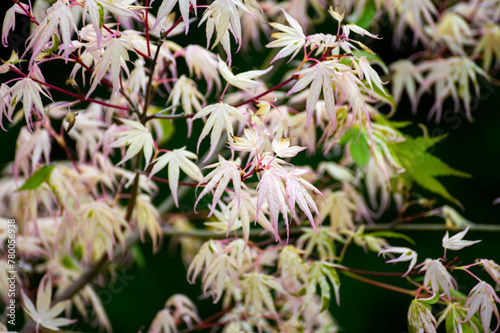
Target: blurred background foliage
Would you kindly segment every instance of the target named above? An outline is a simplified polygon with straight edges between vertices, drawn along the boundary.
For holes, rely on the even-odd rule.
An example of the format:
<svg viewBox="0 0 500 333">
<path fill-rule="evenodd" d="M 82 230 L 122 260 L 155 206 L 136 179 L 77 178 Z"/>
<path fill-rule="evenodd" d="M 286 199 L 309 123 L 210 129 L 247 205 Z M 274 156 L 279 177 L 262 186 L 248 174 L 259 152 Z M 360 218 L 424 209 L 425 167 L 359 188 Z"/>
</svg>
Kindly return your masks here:
<svg viewBox="0 0 500 333">
<path fill-rule="evenodd" d="M 460 201 L 465 209 L 451 205 L 472 222 L 490 224 L 500 224 L 500 205 L 493 206 L 493 200 L 500 196 L 500 87 L 481 79 L 481 96 L 472 101 L 473 122 L 468 121 L 462 108 L 455 114 L 453 102 L 444 105 L 443 118 L 439 124 L 425 120 L 433 102 L 432 97 L 426 96 L 422 99 L 416 115 L 412 115 L 409 101 L 404 98 L 392 120 L 411 121 L 415 124 L 403 130 L 407 135 L 422 135 L 422 129 L 416 124 L 425 124 L 431 137 L 448 133 L 447 137 L 429 151 L 454 168 L 471 174 L 473 178 L 444 177 L 440 179 L 452 195 Z M 146 331 L 154 316 L 163 306 L 168 297 L 177 293 L 184 293 L 197 303 L 201 318 L 205 318 L 220 310 L 222 305 L 212 303 L 211 299 L 200 299 L 201 285 L 190 285 L 186 280 L 186 270 L 176 244 L 170 244 L 173 240 L 165 238 L 161 251 L 152 255 L 151 243 L 136 246 L 132 252 L 136 259 L 136 264 L 117 269 L 114 283 L 97 291 L 107 311 L 115 332 L 122 333 Z M 407 331 L 407 310 L 411 300 L 408 296 L 377 288 L 349 278 L 341 276 L 341 306 L 332 303 L 331 311 L 344 332 L 390 332 L 401 333 Z M 387 17 L 383 17 L 375 26 L 375 31 L 384 39 L 366 42 L 388 65 L 398 59 L 405 58 L 419 50 L 419 46 L 412 46 L 410 37 L 398 51 L 393 46 L 391 26 Z M 470 263 L 477 258 L 487 258 L 500 262 L 500 233 L 468 232 L 467 239 L 483 239 L 481 243 L 459 252 L 451 252 L 448 257 L 459 255 L 459 262 Z M 415 247 L 402 240 L 391 240 L 392 245 L 410 246 L 419 252 L 419 261 L 442 256 L 441 240 L 445 231 L 421 231 L 407 233 L 416 243 Z M 347 251 L 344 262 L 346 266 L 365 270 L 402 272 L 406 269 L 405 265 L 384 264 L 384 260 L 373 253 L 366 254 L 361 248 L 351 245 Z M 266 62 L 268 50 L 264 49 L 258 50 L 250 45 L 249 55 L 241 53 L 234 55 L 233 65 L 238 72 L 262 67 Z M 1 152 L 0 164 L 4 170 L 14 158 L 16 137 L 24 121 L 4 131 L 0 131 Z M 191 150 L 195 150 L 197 133 L 201 132 L 201 122 L 195 123 L 193 137 L 186 142 L 186 123 L 180 120 L 173 124 L 175 129 L 170 140 L 166 145 L 167 149 L 179 148 L 185 145 Z M 47 82 L 62 85 L 68 76 L 72 66 L 61 61 L 44 64 Z M 9 38 L 11 43 L 22 53 L 25 39 L 29 36 L 29 20 L 22 18 Z M 205 46 L 204 30 L 190 29 L 188 37 L 181 35 L 173 39 L 180 44 L 195 43 Z M 469 290 L 476 284 L 466 273 L 454 275 L 461 289 Z M 192 190 L 181 200 L 180 211 L 192 211 L 196 193 Z M 279 83 L 282 74 L 289 69 L 282 61 L 276 63 L 270 85 Z M 331 19 L 316 26 L 316 32 L 336 33 L 336 26 Z M 319 153 L 311 158 L 303 154 L 299 165 L 315 164 L 326 157 Z M 437 199 L 436 207 L 450 203 L 416 186 L 415 191 L 425 197 Z M 160 191 L 154 202 L 160 204 L 170 195 L 168 185 L 160 184 Z M 394 277 L 375 278 L 379 280 L 412 288 L 404 279 Z M 55 144 L 50 158 L 54 161 L 65 159 L 65 153 Z M 366 27 L 370 24 L 373 9 L 368 8 L 360 23 Z M 76 324 L 67 330 L 96 331 L 94 327 Z M 13 3 L 9 0 L 2 0 L 0 15 L 2 19 L 5 12 Z M 154 102 L 160 107 L 169 96 L 158 94 Z M 413 222 L 443 223 L 442 219 L 432 217 Z M 8 59 L 11 49 L 1 48 L 0 59 Z M 395 216 L 384 216 L 379 222 L 383 223 L 390 222 Z M 13 77 L 2 74 L 1 81 L 5 82 Z M 102 88 L 96 93 L 104 97 L 108 93 Z M 202 226 L 203 220 L 194 220 L 194 225 Z M 204 151 L 209 142 L 203 142 L 200 151 Z M 267 36 L 262 36 L 262 44 L 267 44 Z M 53 93 L 54 100 L 64 97 Z M 153 7 L 160 6 L 158 0 Z M 336 157 L 328 155 L 327 159 Z"/>
</svg>

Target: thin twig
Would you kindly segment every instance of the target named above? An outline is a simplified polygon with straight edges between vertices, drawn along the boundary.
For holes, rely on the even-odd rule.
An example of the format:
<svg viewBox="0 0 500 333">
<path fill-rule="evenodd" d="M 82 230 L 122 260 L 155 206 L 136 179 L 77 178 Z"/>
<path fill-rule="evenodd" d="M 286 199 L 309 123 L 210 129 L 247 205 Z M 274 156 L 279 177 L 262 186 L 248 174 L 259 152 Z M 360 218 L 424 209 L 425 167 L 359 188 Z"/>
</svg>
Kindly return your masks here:
<svg viewBox="0 0 500 333">
<path fill-rule="evenodd" d="M 389 290 L 415 297 L 415 291 L 413 290 L 402 288 L 367 278 L 354 273 L 350 272 L 346 270 L 342 270 L 343 274 L 352 278 L 368 284 Z"/>
<path fill-rule="evenodd" d="M 162 34 L 162 39 L 161 37 L 158 41 L 157 48 L 152 63 L 149 74 L 148 81 L 146 87 L 147 87 L 147 91 L 145 99 L 144 106 L 142 111 L 141 122 L 145 123 L 147 118 L 147 112 L 150 102 L 152 91 L 153 79 L 156 66 L 160 52 L 161 47 L 164 42 L 164 34 Z"/>
<path fill-rule="evenodd" d="M 48 83 L 39 80 L 23 73 L 11 65 L 11 70 L 20 75 L 26 78 L 28 78 L 38 83 L 46 86 L 49 88 L 65 94 L 69 96 L 77 99 L 81 102 L 84 101 L 99 104 L 104 106 L 109 107 L 125 110 L 129 110 L 129 108 L 123 106 L 115 105 L 98 100 L 84 96 L 83 94 L 76 94 Z"/>
<path fill-rule="evenodd" d="M 387 223 L 383 224 L 374 224 L 365 226 L 365 231 L 401 230 L 410 231 L 419 231 L 423 232 L 432 231 L 441 231 L 454 230 L 443 224 L 419 224 L 413 223 L 394 226 L 392 223 Z M 205 239 L 222 239 L 226 238 L 226 231 L 219 232 L 215 232 L 202 229 L 196 229 L 188 231 L 183 231 L 173 230 L 170 228 L 164 228 L 163 231 L 164 236 L 191 237 Z M 469 231 L 488 232 L 500 232 L 500 225 L 474 224 L 469 227 Z M 264 230 L 260 229 L 252 229 L 250 232 L 250 236 L 256 237 L 261 236 Z M 303 232 L 299 227 L 294 229 L 290 230 L 290 235 L 298 235 Z M 236 237 L 241 237 L 242 233 L 241 230 L 235 233 Z M 285 228 L 279 230 L 279 232 L 286 232 Z"/>
</svg>

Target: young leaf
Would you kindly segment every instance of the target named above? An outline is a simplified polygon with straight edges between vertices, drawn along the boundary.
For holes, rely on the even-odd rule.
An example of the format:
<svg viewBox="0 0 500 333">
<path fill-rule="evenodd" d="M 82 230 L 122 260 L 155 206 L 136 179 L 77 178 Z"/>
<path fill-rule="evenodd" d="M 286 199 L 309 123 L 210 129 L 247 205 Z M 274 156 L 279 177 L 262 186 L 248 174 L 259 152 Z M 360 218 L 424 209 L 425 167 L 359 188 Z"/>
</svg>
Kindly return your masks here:
<svg viewBox="0 0 500 333">
<path fill-rule="evenodd" d="M 423 188 L 441 196 L 446 199 L 455 203 L 459 201 L 453 197 L 447 190 L 435 177 L 440 176 L 447 176 L 470 177 L 467 173 L 456 170 L 452 168 L 438 158 L 426 152 L 431 147 L 444 138 L 443 136 L 433 138 L 427 137 L 408 138 L 405 142 L 395 144 L 393 147 L 397 156 L 399 156 L 401 164 L 407 171 L 405 175 L 410 186 L 413 181 Z"/>
<path fill-rule="evenodd" d="M 306 308 L 316 292 L 318 285 L 321 293 L 321 307 L 320 312 L 322 312 L 328 308 L 331 297 L 331 290 L 330 283 L 333 287 L 336 298 L 336 302 L 340 305 L 339 291 L 340 285 L 340 280 L 338 274 L 335 269 L 335 265 L 327 262 L 314 262 L 310 269 L 310 277 L 305 293 L 301 290 L 300 294 L 305 294 L 305 301 L 302 308 Z"/>
<path fill-rule="evenodd" d="M 32 176 L 25 181 L 25 183 L 16 191 L 31 190 L 38 188 L 43 182 L 44 182 L 49 180 L 54 167 L 53 165 L 48 165 L 41 168 L 34 172 Z"/>
<path fill-rule="evenodd" d="M 351 142 L 350 147 L 350 152 L 353 159 L 361 168 L 364 168 L 368 163 L 370 159 L 370 152 L 368 144 L 366 137 L 362 134 L 357 141 Z"/>
<path fill-rule="evenodd" d="M 369 141 L 365 132 L 359 132 L 359 129 L 354 128 L 350 128 L 343 136 L 340 141 L 340 145 L 344 145 L 350 142 L 349 150 L 354 161 L 357 164 L 363 169 L 368 163 L 370 159 L 370 154 Z"/>
<path fill-rule="evenodd" d="M 363 28 L 367 29 L 371 26 L 374 19 L 376 18 L 377 14 L 377 10 L 374 3 L 370 1 L 368 1 L 365 5 L 362 14 L 354 23 L 359 26 Z"/>
<path fill-rule="evenodd" d="M 434 304 L 438 302 L 440 298 L 440 294 L 436 292 L 434 295 L 428 298 L 419 298 L 418 300 L 421 302 L 428 304 Z"/>
<path fill-rule="evenodd" d="M 197 149 L 198 150 L 202 140 L 211 132 L 210 141 L 210 149 L 208 154 L 203 163 L 205 163 L 214 152 L 217 144 L 218 144 L 223 130 L 225 129 L 229 138 L 232 138 L 233 132 L 232 118 L 236 118 L 239 122 L 245 122 L 245 119 L 240 110 L 235 108 L 228 104 L 221 102 L 207 106 L 193 117 L 193 120 L 207 116 L 208 118 L 198 140 Z"/>
</svg>

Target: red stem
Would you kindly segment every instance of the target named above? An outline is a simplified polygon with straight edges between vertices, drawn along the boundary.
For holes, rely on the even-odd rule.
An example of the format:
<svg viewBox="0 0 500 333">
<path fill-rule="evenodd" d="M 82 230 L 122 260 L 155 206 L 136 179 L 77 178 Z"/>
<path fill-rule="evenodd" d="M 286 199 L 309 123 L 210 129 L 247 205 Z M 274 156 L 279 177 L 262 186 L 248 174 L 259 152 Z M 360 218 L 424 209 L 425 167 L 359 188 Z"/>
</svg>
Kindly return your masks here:
<svg viewBox="0 0 500 333">
<path fill-rule="evenodd" d="M 42 84 L 52 89 L 60 92 L 77 99 L 80 101 L 85 101 L 98 104 L 109 107 L 111 107 L 123 110 L 129 110 L 129 108 L 127 107 L 115 105 L 98 100 L 92 98 L 88 98 L 86 97 L 82 94 L 76 94 L 71 92 L 55 86 L 32 77 L 30 77 L 13 67 L 11 67 L 11 71 L 12 70 L 16 73 L 26 78 L 29 78 L 34 81 L 40 84 Z"/>
<path fill-rule="evenodd" d="M 361 270 L 353 268 L 347 268 L 347 271 L 353 272 L 353 273 L 365 275 L 382 276 L 396 276 L 401 277 L 406 273 L 402 272 L 403 273 L 395 272 L 385 272 L 371 271 Z M 407 275 L 417 275 L 420 273 L 416 272 L 411 272 Z"/>
<path fill-rule="evenodd" d="M 103 27 L 107 32 L 111 34 L 115 34 L 112 30 L 107 27 L 108 26 L 103 25 Z"/>
<path fill-rule="evenodd" d="M 145 54 L 138 50 L 139 49 L 134 48 L 134 51 L 141 56 L 146 59 L 150 59 L 150 57 L 147 57 L 149 56 Z M 149 42 L 148 45 L 149 47 Z"/>
<path fill-rule="evenodd" d="M 24 8 L 18 0 L 13 0 L 13 2 L 19 6 L 26 14 L 26 15 L 31 19 L 29 20 L 37 25 L 39 25 L 39 23 L 33 15 Z"/>
<path fill-rule="evenodd" d="M 272 88 L 271 88 L 264 92 L 256 96 L 246 100 L 238 104 L 234 105 L 235 108 L 239 107 L 246 104 L 250 103 L 278 89 L 292 81 L 296 79 L 295 76 L 292 76 L 292 77 L 284 81 Z"/>
<path fill-rule="evenodd" d="M 90 73 L 92 74 L 93 72 L 93 70 L 84 63 L 83 62 L 81 59 L 73 54 L 70 54 L 71 59 L 72 58 L 78 63 L 86 70 Z M 100 81 L 104 84 L 111 88 L 113 88 L 113 84 L 104 78 Z"/>
<path fill-rule="evenodd" d="M 182 15 L 171 27 L 164 32 L 164 36 L 166 36 L 175 28 L 183 21 Z M 191 6 L 190 7 L 191 9 Z"/>
</svg>

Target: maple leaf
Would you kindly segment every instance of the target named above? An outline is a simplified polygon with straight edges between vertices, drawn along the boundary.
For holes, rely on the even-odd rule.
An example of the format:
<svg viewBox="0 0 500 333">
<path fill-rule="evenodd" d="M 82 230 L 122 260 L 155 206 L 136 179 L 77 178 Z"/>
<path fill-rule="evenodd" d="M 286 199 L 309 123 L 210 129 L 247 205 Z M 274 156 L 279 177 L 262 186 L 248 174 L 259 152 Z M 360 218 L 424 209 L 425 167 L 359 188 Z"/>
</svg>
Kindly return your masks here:
<svg viewBox="0 0 500 333">
<path fill-rule="evenodd" d="M 207 166 L 204 168 L 216 168 L 212 171 L 202 179 L 201 178 L 200 183 L 206 183 L 206 184 L 203 190 L 200 194 L 195 203 L 195 208 L 200 200 L 210 191 L 211 191 L 216 187 L 213 197 L 210 215 L 213 213 L 217 203 L 220 199 L 231 179 L 233 182 L 233 186 L 236 196 L 240 201 L 242 183 L 241 178 L 240 159 L 232 160 L 226 160 L 221 156 L 219 156 L 219 162 Z"/>
<path fill-rule="evenodd" d="M 196 306 L 189 298 L 182 294 L 174 294 L 169 298 L 165 304 L 165 308 L 171 311 L 177 323 L 184 322 L 189 328 L 193 328 L 193 322 L 198 324 L 201 320 L 198 314 Z"/>
<path fill-rule="evenodd" d="M 151 238 L 153 243 L 153 250 L 155 253 L 158 249 L 157 245 L 161 241 L 163 236 L 160 224 L 159 223 L 159 213 L 153 205 L 149 196 L 145 194 L 141 194 L 137 196 L 135 205 L 132 216 L 132 219 L 136 221 L 138 227 L 141 240 L 143 243 L 145 240 L 144 236 L 144 232 L 146 229 Z"/>
<path fill-rule="evenodd" d="M 204 269 L 206 269 L 214 257 L 216 252 L 220 252 L 218 249 L 217 243 L 213 240 L 209 240 L 202 245 L 188 267 L 187 275 L 187 279 L 189 283 L 194 284 L 197 278 Z"/>
<path fill-rule="evenodd" d="M 483 267 L 486 271 L 497 284 L 497 288 L 499 288 L 500 286 L 500 265 L 499 265 L 492 260 L 484 259 L 479 259 L 475 262 L 479 262 Z"/>
<path fill-rule="evenodd" d="M 49 94 L 42 87 L 39 83 L 28 77 L 21 79 L 0 97 L 4 98 L 5 95 L 10 94 L 11 102 L 8 108 L 8 115 L 11 116 L 18 102 L 22 100 L 25 118 L 29 128 L 32 129 L 32 109 L 43 119 L 45 113 L 44 106 L 42 102 L 40 93 L 48 98 L 51 98 Z"/>
<path fill-rule="evenodd" d="M 116 206 L 113 207 L 102 201 L 91 201 L 81 206 L 78 212 L 80 217 L 78 225 L 75 226 L 75 234 L 81 236 L 86 248 L 87 252 L 90 257 L 94 256 L 95 249 L 100 247 L 99 241 L 105 238 L 105 249 L 109 258 L 113 258 L 113 250 L 118 241 L 122 246 L 125 246 L 125 234 L 128 228 L 128 224 L 122 215 L 117 212 Z"/>
<path fill-rule="evenodd" d="M 351 23 L 343 26 L 343 31 L 346 36 L 349 37 L 350 31 L 351 31 L 362 36 L 366 36 L 377 39 L 382 39 L 376 35 L 370 33 L 370 32 L 357 25 L 353 23 Z"/>
<path fill-rule="evenodd" d="M 231 193 L 231 200 L 228 205 L 222 208 L 222 214 L 215 210 L 214 213 L 219 222 L 214 223 L 210 222 L 205 224 L 215 227 L 226 228 L 226 236 L 228 236 L 230 231 L 239 229 L 240 227 L 242 230 L 243 238 L 246 244 L 248 243 L 250 231 L 250 223 L 255 221 L 267 231 L 274 235 L 274 230 L 269 220 L 266 216 L 264 210 L 261 210 L 257 215 L 256 206 L 257 194 L 243 186 L 240 197 L 239 197 Z"/>
<path fill-rule="evenodd" d="M 169 186 L 176 206 L 179 207 L 178 202 L 177 192 L 180 170 L 184 171 L 188 176 L 194 180 L 199 181 L 201 180 L 201 173 L 199 167 L 190 160 L 192 159 L 197 160 L 197 155 L 191 152 L 186 150 L 186 146 L 181 148 L 169 151 L 159 157 L 154 161 L 154 165 L 150 173 L 149 177 L 151 177 L 168 165 L 168 174 Z"/>
<path fill-rule="evenodd" d="M 217 303 L 220 299 L 226 286 L 226 281 L 236 278 L 238 275 L 236 261 L 225 253 L 216 253 L 215 258 L 205 270 L 202 278 L 203 292 L 206 295 L 212 295 L 214 303 Z"/>
<path fill-rule="evenodd" d="M 241 46 L 242 36 L 240 17 L 239 10 L 251 16 L 253 16 L 247 7 L 239 0 L 216 0 L 210 4 L 199 23 L 200 26 L 203 22 L 207 21 L 206 29 L 207 43 L 207 48 L 210 43 L 214 30 L 217 30 L 216 38 L 213 47 L 214 47 L 220 42 L 223 46 L 228 58 L 228 62 L 231 63 L 231 56 L 229 35 L 229 31 L 231 31 L 236 40 L 238 46 Z M 253 1 L 249 1 L 255 8 L 259 6 Z"/>
<path fill-rule="evenodd" d="M 271 223 L 274 229 L 275 239 L 277 241 L 279 240 L 278 229 L 278 220 L 280 212 L 285 220 L 285 222 L 288 231 L 288 207 L 285 200 L 285 187 L 282 182 L 280 173 L 274 169 L 263 169 L 262 176 L 257 187 L 258 196 L 257 203 L 257 212 L 259 212 L 264 202 L 267 201 L 270 214 Z"/>
<path fill-rule="evenodd" d="M 438 158 L 426 152 L 426 151 L 444 138 L 442 135 L 438 137 L 420 137 L 412 138 L 408 137 L 404 142 L 399 142 L 392 146 L 403 168 L 408 172 L 402 174 L 404 182 L 409 184 L 413 181 L 425 189 L 440 195 L 446 199 L 456 203 L 458 202 L 436 178 L 438 176 L 447 176 L 470 177 L 469 174 L 453 169 Z"/>
<path fill-rule="evenodd" d="M 0 86 L 0 101 L 1 99 L 0 106 L 0 126 L 2 130 L 6 131 L 3 125 L 3 116 L 5 115 L 7 119 L 11 122 L 12 122 L 12 114 L 9 114 L 8 110 L 11 102 L 11 97 L 9 93 L 9 88 L 6 84 L 2 83 Z M 13 111 L 13 109 L 10 110 Z"/>
<path fill-rule="evenodd" d="M 173 333 L 178 332 L 176 323 L 175 319 L 172 315 L 168 309 L 163 309 L 157 313 L 152 322 L 150 328 L 148 332 L 153 333 Z"/>
<path fill-rule="evenodd" d="M 275 303 L 271 294 L 271 289 L 281 293 L 286 294 L 286 292 L 273 277 L 259 273 L 249 273 L 244 276 L 242 283 L 242 289 L 245 293 L 244 298 L 244 304 L 248 314 L 252 316 L 261 317 L 265 308 L 273 314 L 277 315 L 274 303 Z"/>
<path fill-rule="evenodd" d="M 8 35 L 11 30 L 14 31 L 16 22 L 15 18 L 15 14 L 27 15 L 26 12 L 29 12 L 30 8 L 28 5 L 21 2 L 17 2 L 9 9 L 5 13 L 3 21 L 2 32 L 1 36 L 2 44 L 5 48 L 9 47 L 8 39 Z"/>
<path fill-rule="evenodd" d="M 413 31 L 415 37 L 413 41 L 416 46 L 417 39 L 421 39 L 425 43 L 428 39 L 425 33 L 425 25 L 431 27 L 435 27 L 434 16 L 438 16 L 439 14 L 435 4 L 430 0 L 402 0 L 399 10 L 400 13 L 411 13 L 411 17 L 403 14 L 400 18 L 395 29 L 396 33 L 396 39 L 399 44 L 402 39 L 406 26 L 409 26 Z"/>
<path fill-rule="evenodd" d="M 278 270 L 283 288 L 292 294 L 298 293 L 302 287 L 309 279 L 307 272 L 304 268 L 304 261 L 301 256 L 302 252 L 300 249 L 296 248 L 292 245 L 288 245 L 280 251 L 278 266 Z"/>
<path fill-rule="evenodd" d="M 298 153 L 308 148 L 306 147 L 294 146 L 290 146 L 291 139 L 287 138 L 287 139 L 283 138 L 280 140 L 274 139 L 272 143 L 272 147 L 274 152 L 275 152 L 278 157 L 285 158 L 295 157 Z"/>
<path fill-rule="evenodd" d="M 262 153 L 265 148 L 266 141 L 264 137 L 257 130 L 245 128 L 244 131 L 244 137 L 239 137 L 233 136 L 231 142 L 229 142 L 229 148 L 241 152 L 249 152 L 248 160 L 251 161 L 257 154 Z"/>
<path fill-rule="evenodd" d="M 113 84 L 113 88 L 115 92 L 118 92 L 120 88 L 120 70 L 123 69 L 128 75 L 129 71 L 125 61 L 129 61 L 128 50 L 134 49 L 128 40 L 124 38 L 117 38 L 113 36 L 105 39 L 103 42 L 104 54 L 98 59 L 96 59 L 97 64 L 94 69 L 91 78 L 91 86 L 86 96 L 88 97 L 93 92 L 109 70 L 111 74 L 111 80 Z M 98 50 L 97 45 L 92 46 L 87 49 L 88 52 L 93 52 Z"/>
<path fill-rule="evenodd" d="M 158 11 L 157 19 L 154 27 L 165 17 L 170 13 L 177 2 L 178 2 L 182 18 L 185 23 L 185 32 L 187 35 L 189 28 L 189 18 L 190 4 L 194 11 L 195 17 L 197 14 L 197 0 L 163 0 Z"/>
<path fill-rule="evenodd" d="M 52 308 L 50 305 L 52 301 L 52 287 L 51 280 L 49 275 L 45 275 L 42 279 L 38 288 L 36 302 L 36 307 L 22 289 L 23 308 L 26 313 L 36 324 L 36 332 L 38 333 L 40 326 L 55 331 L 59 331 L 59 328 L 70 324 L 77 321 L 64 318 L 56 318 L 66 309 L 68 301 L 56 303 Z"/>
<path fill-rule="evenodd" d="M 468 231 L 469 227 L 466 228 L 466 229 L 459 233 L 458 233 L 450 238 L 449 236 L 449 232 L 447 231 L 442 241 L 442 244 L 443 248 L 453 250 L 460 250 L 464 248 L 465 247 L 470 246 L 477 243 L 481 241 L 481 240 L 474 241 L 470 241 L 462 240 L 462 239 Z"/>
<path fill-rule="evenodd" d="M 240 89 L 254 89 L 263 84 L 260 82 L 252 80 L 263 75 L 270 71 L 273 67 L 272 66 L 265 70 L 253 70 L 241 73 L 235 75 L 230 71 L 225 62 L 218 57 L 218 61 L 219 63 L 218 67 L 219 71 L 223 77 L 229 84 L 234 86 Z"/>
<path fill-rule="evenodd" d="M 271 64 L 278 59 L 286 57 L 291 54 L 292 55 L 289 61 L 293 59 L 304 46 L 306 42 L 306 37 L 303 32 L 303 30 L 299 23 L 284 10 L 282 10 L 285 17 L 290 26 L 290 28 L 282 24 L 276 23 L 269 23 L 272 27 L 282 32 L 272 34 L 271 36 L 277 40 L 270 42 L 265 46 L 269 48 L 274 48 L 283 47 L 273 59 L 271 62 Z"/>
<path fill-rule="evenodd" d="M 480 331 L 479 319 L 476 317 L 474 317 L 468 322 L 464 320 L 466 316 L 466 311 L 461 304 L 457 303 L 450 303 L 442 312 L 437 322 L 437 327 L 445 320 L 447 332 L 453 333 L 476 332 Z"/>
<path fill-rule="evenodd" d="M 101 29 L 104 22 L 104 8 L 100 7 L 100 3 L 96 0 L 86 0 L 84 4 L 84 8 L 85 14 L 83 17 L 84 23 L 88 17 L 96 34 L 96 40 L 98 48 L 100 48 L 100 42 L 102 39 L 102 33 Z M 103 16 L 101 17 L 102 12 Z"/>
<path fill-rule="evenodd" d="M 198 152 L 201 141 L 211 132 L 210 149 L 204 161 L 205 163 L 213 153 L 217 144 L 219 143 L 223 129 L 225 128 L 229 138 L 233 137 L 233 127 L 230 116 L 236 117 L 235 118 L 243 123 L 245 120 L 241 111 L 223 102 L 219 102 L 219 103 L 207 106 L 195 115 L 192 119 L 194 120 L 209 115 L 198 141 L 197 148 Z"/>
<path fill-rule="evenodd" d="M 140 9 L 142 8 L 130 4 L 136 1 L 130 0 L 95 0 L 105 9 L 118 16 L 123 17 L 129 17 L 135 15 L 134 10 Z M 88 1 L 90 0 L 85 0 Z"/>
<path fill-rule="evenodd" d="M 500 323 L 500 316 L 497 308 L 494 302 L 500 303 L 500 300 L 491 285 L 481 280 L 470 292 L 465 305 L 469 309 L 464 322 L 469 321 L 477 311 L 479 311 L 482 325 L 485 333 L 490 332 L 490 326 L 493 312 Z"/>
<path fill-rule="evenodd" d="M 17 141 L 17 147 L 13 165 L 12 168 L 13 174 L 17 177 L 21 170 L 25 177 L 29 177 L 36 170 L 36 166 L 41 162 L 43 156 L 45 160 L 45 164 L 49 165 L 50 161 L 51 143 L 50 135 L 48 131 L 44 129 L 38 129 L 32 132 L 25 127 L 23 127 L 20 132 Z"/>
<path fill-rule="evenodd" d="M 313 113 L 316 108 L 320 93 L 322 90 L 325 103 L 326 109 L 332 121 L 336 122 L 335 99 L 334 95 L 336 85 L 340 84 L 337 73 L 337 70 L 341 70 L 350 71 L 349 67 L 341 64 L 330 61 L 325 62 L 320 62 L 315 65 L 295 73 L 301 77 L 295 84 L 287 94 L 288 95 L 301 91 L 310 85 L 309 93 L 306 104 L 307 120 L 307 127 L 308 129 L 312 119 Z"/>
<path fill-rule="evenodd" d="M 335 259 L 335 248 L 334 244 L 333 239 L 337 238 L 330 230 L 326 228 L 322 228 L 318 230 L 315 230 L 311 228 L 302 228 L 303 234 L 296 240 L 297 248 L 303 250 L 303 258 L 306 259 L 311 256 L 314 250 L 317 252 L 320 260 L 329 260 L 331 261 Z"/>
<path fill-rule="evenodd" d="M 423 286 L 427 287 L 430 285 L 432 292 L 439 293 L 441 288 L 450 300 L 450 289 L 455 290 L 458 288 L 455 280 L 454 279 L 444 266 L 440 260 L 425 259 L 423 266 L 420 270 L 420 272 L 425 271 Z"/>
<path fill-rule="evenodd" d="M 175 114 L 176 108 L 177 110 L 177 105 L 181 104 L 184 114 L 189 115 L 193 114 L 193 108 L 198 112 L 202 110 L 202 105 L 206 103 L 205 98 L 199 91 L 196 86 L 195 82 L 184 75 L 181 75 L 173 87 L 168 100 L 167 99 L 167 103 L 172 102 L 173 108 L 172 114 Z M 187 121 L 188 129 L 188 137 L 192 136 L 191 135 L 192 129 L 192 121 Z"/>
<path fill-rule="evenodd" d="M 286 193 L 287 203 L 292 216 L 295 216 L 294 207 L 296 203 L 305 214 L 309 220 L 314 230 L 317 231 L 314 219 L 311 213 L 311 209 L 319 216 L 320 214 L 316 205 L 316 204 L 307 190 L 315 192 L 318 194 L 322 195 L 318 189 L 300 177 L 307 172 L 304 170 L 295 170 L 285 175 L 286 188 L 285 193 Z"/>
<path fill-rule="evenodd" d="M 422 333 L 436 333 L 436 327 L 437 323 L 431 311 L 431 306 L 428 304 L 414 299 L 411 303 L 408 313 L 408 323 L 410 328 L 412 329 L 411 332 Z"/>
<path fill-rule="evenodd" d="M 479 96 L 480 88 L 478 76 L 482 76 L 485 80 L 490 80 L 490 76 L 473 61 L 465 56 L 455 56 L 444 59 L 438 59 L 424 62 L 418 66 L 421 71 L 427 71 L 427 74 L 419 89 L 419 95 L 425 91 L 429 91 L 431 86 L 434 86 L 435 102 L 429 113 L 428 119 L 435 115 L 437 123 L 441 119 L 443 103 L 446 98 L 450 97 L 454 100 L 456 110 L 459 105 L 459 98 L 461 99 L 468 119 L 471 119 L 471 106 L 472 100 L 471 91 L 471 82 L 477 96 Z"/>
<path fill-rule="evenodd" d="M 372 83 L 382 91 L 386 94 L 385 89 L 384 91 L 383 83 L 380 77 L 376 71 L 371 67 L 370 63 L 365 56 L 359 58 L 358 62 L 353 62 L 354 65 L 357 71 L 358 75 L 361 80 L 366 79 L 373 92 L 373 87 Z"/>
<path fill-rule="evenodd" d="M 320 312 L 322 312 L 328 308 L 331 297 L 331 289 L 329 282 L 333 286 L 337 304 L 340 305 L 340 297 L 339 293 L 340 285 L 340 280 L 335 267 L 342 267 L 325 261 L 321 262 L 317 261 L 310 265 L 310 276 L 306 289 L 298 294 L 305 292 L 305 301 L 302 306 L 304 310 L 309 304 L 316 292 L 318 286 L 320 287 L 321 297 L 321 307 Z"/>
<path fill-rule="evenodd" d="M 195 44 L 191 44 L 185 48 L 184 57 L 189 69 L 190 75 L 195 74 L 197 78 L 203 77 L 207 83 L 207 93 L 211 91 L 214 81 L 217 89 L 221 89 L 221 83 L 218 70 L 218 61 L 216 56 L 211 52 L 200 46 Z"/>
<path fill-rule="evenodd" d="M 466 55 L 464 47 L 472 45 L 476 43 L 472 29 L 466 19 L 459 14 L 449 11 L 440 16 L 439 21 L 434 30 L 429 29 L 428 32 L 435 44 L 444 44 L 454 54 Z"/>
<path fill-rule="evenodd" d="M 500 27 L 494 24 L 488 24 L 484 27 L 482 27 L 482 37 L 478 42 L 474 51 L 474 55 L 481 55 L 483 62 L 483 67 L 482 67 L 485 71 L 489 70 L 492 64 L 493 58 L 497 58 L 496 59 L 497 64 L 500 59 Z"/>
<path fill-rule="evenodd" d="M 378 255 L 382 254 L 385 258 L 386 253 L 395 253 L 402 254 L 397 258 L 391 259 L 386 262 L 389 263 L 394 263 L 399 262 L 410 261 L 410 264 L 408 269 L 406 273 L 401 276 L 405 276 L 412 270 L 416 263 L 417 259 L 417 253 L 414 251 L 408 248 L 404 247 L 394 247 L 390 246 L 379 252 Z"/>
<path fill-rule="evenodd" d="M 60 47 L 63 52 L 64 50 L 64 56 L 67 58 L 72 50 L 73 43 L 72 42 L 71 37 L 74 31 L 78 31 L 74 15 L 68 3 L 60 0 L 54 3 L 46 12 L 44 20 L 36 27 L 34 32 L 28 39 L 29 43 L 24 54 L 31 50 L 32 54 L 29 64 L 30 69 L 41 52 L 43 52 L 50 40 L 52 39 L 52 44 Z M 59 36 L 61 36 L 61 44 L 59 45 Z"/>
<path fill-rule="evenodd" d="M 409 97 L 412 107 L 412 112 L 416 113 L 417 103 L 419 98 L 417 94 L 417 84 L 419 85 L 423 83 L 424 78 L 417 67 L 410 61 L 406 60 L 399 60 L 394 62 L 389 66 L 393 73 L 392 78 L 392 88 L 394 100 L 396 104 L 399 104 L 404 90 Z"/>
<path fill-rule="evenodd" d="M 144 156 L 146 160 L 145 168 L 147 168 L 151 159 L 155 145 L 153 138 L 149 130 L 141 124 L 139 122 L 127 119 L 120 118 L 119 120 L 131 129 L 116 133 L 112 135 L 119 137 L 115 142 L 111 144 L 111 147 L 120 147 L 129 146 L 126 153 L 125 157 L 119 162 L 116 164 L 121 164 L 135 156 L 142 150 L 144 150 Z"/>
</svg>

